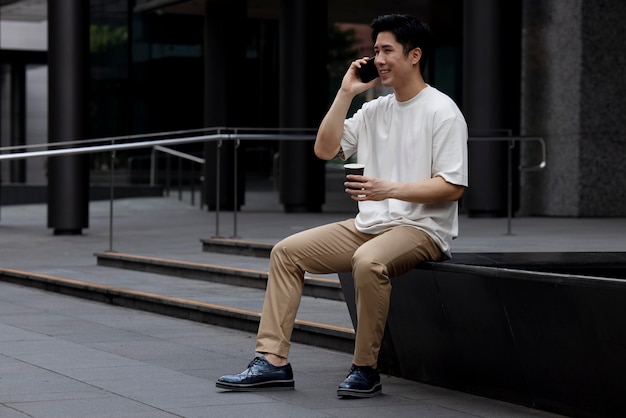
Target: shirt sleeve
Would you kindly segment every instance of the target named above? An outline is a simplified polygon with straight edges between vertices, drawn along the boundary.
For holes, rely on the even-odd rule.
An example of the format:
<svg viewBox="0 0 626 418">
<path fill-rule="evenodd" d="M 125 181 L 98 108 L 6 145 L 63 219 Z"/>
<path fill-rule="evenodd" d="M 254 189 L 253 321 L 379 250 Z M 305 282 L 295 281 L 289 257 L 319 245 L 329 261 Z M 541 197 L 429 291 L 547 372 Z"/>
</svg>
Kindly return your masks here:
<svg viewBox="0 0 626 418">
<path fill-rule="evenodd" d="M 341 149 L 343 150 L 344 156 L 344 160 L 349 158 L 356 153 L 357 149 L 358 139 L 358 134 L 363 112 L 360 108 L 352 117 L 345 120 L 344 123 L 344 128 L 343 135 L 340 142 Z"/>
<path fill-rule="evenodd" d="M 468 164 L 467 145 L 468 135 L 467 126 L 463 118 L 457 117 L 452 117 L 442 122 L 435 130 L 433 136 L 433 156 L 432 177 L 439 176 L 448 182 L 457 185 L 468 186 Z"/>
</svg>

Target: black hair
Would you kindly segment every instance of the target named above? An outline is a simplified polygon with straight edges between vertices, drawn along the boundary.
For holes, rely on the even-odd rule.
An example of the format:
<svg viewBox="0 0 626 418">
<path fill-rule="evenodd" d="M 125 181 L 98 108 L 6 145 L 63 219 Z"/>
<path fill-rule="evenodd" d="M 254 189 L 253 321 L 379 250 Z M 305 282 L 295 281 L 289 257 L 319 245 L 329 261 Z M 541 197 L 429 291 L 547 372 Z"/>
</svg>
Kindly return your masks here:
<svg viewBox="0 0 626 418">
<path fill-rule="evenodd" d="M 410 15 L 402 14 L 389 14 L 380 16 L 374 19 L 371 24 L 372 32 L 372 39 L 375 43 L 379 33 L 384 32 L 391 32 L 395 37 L 396 41 L 402 44 L 404 55 L 407 56 L 412 49 L 420 47 L 422 53 L 420 64 L 421 73 L 424 73 L 428 59 L 432 53 L 433 43 L 433 37 L 429 25 Z"/>
</svg>

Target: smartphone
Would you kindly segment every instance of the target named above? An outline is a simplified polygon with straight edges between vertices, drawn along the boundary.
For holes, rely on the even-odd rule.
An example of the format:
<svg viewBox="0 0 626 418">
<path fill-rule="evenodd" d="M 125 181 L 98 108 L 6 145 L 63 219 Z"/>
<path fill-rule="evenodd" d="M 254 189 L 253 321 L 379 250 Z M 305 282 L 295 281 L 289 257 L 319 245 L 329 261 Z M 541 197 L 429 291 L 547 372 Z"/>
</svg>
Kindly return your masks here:
<svg viewBox="0 0 626 418">
<path fill-rule="evenodd" d="M 362 82 L 366 83 L 380 76 L 379 75 L 376 67 L 374 62 L 375 58 L 373 57 L 368 59 L 368 62 L 364 65 L 358 70 L 360 78 Z"/>
</svg>

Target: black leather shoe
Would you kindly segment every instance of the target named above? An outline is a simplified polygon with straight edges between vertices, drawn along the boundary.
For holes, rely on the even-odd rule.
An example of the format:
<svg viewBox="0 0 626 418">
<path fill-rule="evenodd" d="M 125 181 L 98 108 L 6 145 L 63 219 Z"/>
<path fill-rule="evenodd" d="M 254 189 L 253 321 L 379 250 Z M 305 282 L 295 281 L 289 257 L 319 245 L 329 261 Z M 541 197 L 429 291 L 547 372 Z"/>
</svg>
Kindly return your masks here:
<svg viewBox="0 0 626 418">
<path fill-rule="evenodd" d="M 263 357 L 256 357 L 249 363 L 248 368 L 239 374 L 233 375 L 226 375 L 219 378 L 216 383 L 216 387 L 229 390 L 236 391 L 273 390 L 294 390 L 294 385 L 293 372 L 290 364 L 283 366 L 275 366 L 270 363 Z"/>
<path fill-rule="evenodd" d="M 367 366 L 358 366 L 352 365 L 351 369 L 347 377 L 339 386 L 337 392 L 337 396 L 342 397 L 360 397 L 358 398 L 372 397 L 382 393 L 382 386 L 380 380 L 380 375 L 377 370 Z"/>
</svg>

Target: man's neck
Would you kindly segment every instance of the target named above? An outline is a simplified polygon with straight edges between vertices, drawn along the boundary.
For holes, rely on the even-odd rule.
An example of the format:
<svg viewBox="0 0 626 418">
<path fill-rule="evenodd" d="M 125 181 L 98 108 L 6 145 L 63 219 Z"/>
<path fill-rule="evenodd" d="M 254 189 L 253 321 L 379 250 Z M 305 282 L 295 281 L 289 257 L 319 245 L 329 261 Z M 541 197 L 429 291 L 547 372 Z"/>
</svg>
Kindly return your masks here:
<svg viewBox="0 0 626 418">
<path fill-rule="evenodd" d="M 418 94 L 428 86 L 421 77 L 399 89 L 394 89 L 394 93 L 396 98 L 399 102 L 404 102 L 410 100 Z"/>
</svg>

